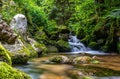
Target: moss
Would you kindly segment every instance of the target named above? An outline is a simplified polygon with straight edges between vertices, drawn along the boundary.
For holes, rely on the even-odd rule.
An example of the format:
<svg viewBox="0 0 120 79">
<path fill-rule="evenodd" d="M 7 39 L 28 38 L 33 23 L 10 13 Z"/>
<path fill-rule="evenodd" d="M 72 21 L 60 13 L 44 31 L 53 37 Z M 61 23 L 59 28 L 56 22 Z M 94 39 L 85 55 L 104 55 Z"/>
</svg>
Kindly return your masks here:
<svg viewBox="0 0 120 79">
<path fill-rule="evenodd" d="M 23 48 L 15 53 L 10 53 L 11 58 L 12 60 L 12 64 L 26 64 L 30 56 L 30 51 L 28 50 L 29 49 L 24 46 L 21 47 Z"/>
<path fill-rule="evenodd" d="M 29 44 L 26 45 L 28 46 L 26 46 L 30 53 L 30 58 L 37 57 L 38 57 L 38 54 L 33 47 Z"/>
<path fill-rule="evenodd" d="M 26 64 L 29 58 L 28 55 L 24 54 L 13 54 L 15 55 L 11 55 L 12 63 L 13 64 Z"/>
<path fill-rule="evenodd" d="M 97 42 L 90 42 L 88 46 L 93 49 L 98 49 L 98 45 Z"/>
<path fill-rule="evenodd" d="M 76 33 L 77 37 L 77 38 L 81 39 L 85 37 L 86 34 L 84 29 L 83 28 L 79 28 Z"/>
<path fill-rule="evenodd" d="M 58 56 L 54 56 L 49 59 L 50 61 L 56 63 L 60 64 L 61 63 L 68 63 L 69 62 L 69 58 L 67 56 L 63 56 L 59 55 Z"/>
<path fill-rule="evenodd" d="M 18 53 L 23 54 L 25 54 L 29 56 L 30 58 L 30 51 L 28 50 L 29 49 L 24 46 L 22 46 L 22 49 L 18 51 Z"/>
<path fill-rule="evenodd" d="M 47 52 L 50 53 L 58 53 L 58 49 L 54 46 L 47 46 Z"/>
<path fill-rule="evenodd" d="M 118 42 L 117 45 L 118 52 L 120 53 L 120 42 Z"/>
<path fill-rule="evenodd" d="M 39 49 L 40 49 L 42 53 L 40 54 L 42 54 L 46 53 L 47 49 L 47 48 L 44 44 L 36 43 L 35 42 L 34 46 Z"/>
<path fill-rule="evenodd" d="M 91 57 L 87 56 L 83 56 L 81 57 L 75 57 L 77 58 L 73 59 L 73 63 L 77 64 L 82 63 L 80 64 L 92 63 L 93 61 L 93 59 Z"/>
<path fill-rule="evenodd" d="M 57 40 L 56 47 L 58 48 L 59 52 L 63 52 L 68 51 L 66 52 L 70 51 L 70 47 L 67 41 L 59 40 L 58 42 Z"/>
<path fill-rule="evenodd" d="M 88 77 L 83 77 L 83 79 L 92 79 L 94 78 Z"/>
<path fill-rule="evenodd" d="M 0 62 L 0 79 L 31 79 L 30 76 L 29 76 L 23 72 L 20 71 L 14 68 L 13 68 L 7 64 L 3 62 Z"/>
<path fill-rule="evenodd" d="M 0 59 L 1 61 L 5 61 L 6 62 L 10 65 L 12 64 L 11 61 L 11 59 L 8 53 L 9 53 L 1 44 L 0 42 Z"/>
</svg>

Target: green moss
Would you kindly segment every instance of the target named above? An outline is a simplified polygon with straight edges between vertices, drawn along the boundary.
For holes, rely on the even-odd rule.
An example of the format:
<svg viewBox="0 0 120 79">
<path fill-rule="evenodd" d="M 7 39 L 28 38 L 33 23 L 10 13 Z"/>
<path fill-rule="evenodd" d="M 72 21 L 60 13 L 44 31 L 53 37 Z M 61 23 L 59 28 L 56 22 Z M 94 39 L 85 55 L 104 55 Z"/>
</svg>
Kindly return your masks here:
<svg viewBox="0 0 120 79">
<path fill-rule="evenodd" d="M 93 49 L 98 49 L 98 44 L 95 42 L 90 42 L 88 46 Z"/>
<path fill-rule="evenodd" d="M 47 47 L 43 44 L 37 43 L 35 44 L 34 45 L 34 46 L 42 51 L 42 54 L 46 53 L 47 49 Z"/>
<path fill-rule="evenodd" d="M 58 53 L 58 49 L 54 46 L 47 46 L 47 52 L 50 53 Z"/>
<path fill-rule="evenodd" d="M 0 62 L 0 79 L 31 79 L 30 76 L 29 76 L 23 72 L 20 71 L 14 68 L 13 68 L 7 64 L 3 62 Z"/>
<path fill-rule="evenodd" d="M 28 49 L 30 53 L 30 57 L 33 58 L 34 57 L 38 57 L 38 55 L 34 48 L 29 44 L 27 44 L 27 49 Z"/>
<path fill-rule="evenodd" d="M 58 41 L 57 42 L 56 46 L 60 52 L 70 51 L 70 47 L 67 41 L 60 40 Z"/>
<path fill-rule="evenodd" d="M 22 46 L 22 49 L 18 51 L 18 53 L 23 54 L 25 54 L 29 56 L 30 58 L 30 53 L 29 49 L 24 46 Z"/>
<path fill-rule="evenodd" d="M 120 42 L 117 43 L 117 48 L 120 54 Z"/>
<path fill-rule="evenodd" d="M 22 49 L 17 51 L 16 53 L 10 53 L 10 54 L 12 61 L 13 64 L 26 64 L 30 56 L 30 50 L 24 46 L 22 46 Z"/>
<path fill-rule="evenodd" d="M 77 38 L 81 39 L 85 37 L 86 34 L 84 29 L 83 28 L 79 28 L 76 33 L 77 37 Z"/>
<path fill-rule="evenodd" d="M 9 53 L 1 44 L 0 42 L 0 60 L 4 61 L 5 62 L 6 62 L 11 65 L 12 63 L 11 64 L 11 59 L 8 53 Z"/>
</svg>

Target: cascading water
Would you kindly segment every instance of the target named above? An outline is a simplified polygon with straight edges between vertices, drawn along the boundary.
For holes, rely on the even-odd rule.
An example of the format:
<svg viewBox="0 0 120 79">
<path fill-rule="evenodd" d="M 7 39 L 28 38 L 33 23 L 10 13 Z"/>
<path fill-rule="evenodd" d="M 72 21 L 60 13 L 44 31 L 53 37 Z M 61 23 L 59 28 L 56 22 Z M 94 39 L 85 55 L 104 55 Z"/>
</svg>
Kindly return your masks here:
<svg viewBox="0 0 120 79">
<path fill-rule="evenodd" d="M 76 36 L 70 36 L 70 39 L 68 41 L 71 47 L 71 52 L 75 52 L 86 51 L 87 49 L 84 45 L 84 44 L 79 41 L 79 38 L 78 40 Z"/>
<path fill-rule="evenodd" d="M 71 47 L 71 52 L 74 53 L 82 53 L 95 54 L 104 55 L 108 55 L 108 53 L 103 53 L 105 52 L 91 50 L 90 48 L 84 47 L 86 46 L 82 43 L 80 41 L 77 37 L 70 34 L 69 38 L 70 36 L 70 39 L 68 39 L 68 42 Z"/>
</svg>

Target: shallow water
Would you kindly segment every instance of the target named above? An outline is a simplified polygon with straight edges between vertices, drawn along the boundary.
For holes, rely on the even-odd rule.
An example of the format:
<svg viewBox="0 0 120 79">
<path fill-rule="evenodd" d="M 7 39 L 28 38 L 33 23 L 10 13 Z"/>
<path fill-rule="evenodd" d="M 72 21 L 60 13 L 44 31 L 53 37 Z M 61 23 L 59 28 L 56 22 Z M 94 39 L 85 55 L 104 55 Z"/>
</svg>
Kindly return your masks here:
<svg viewBox="0 0 120 79">
<path fill-rule="evenodd" d="M 46 60 L 55 55 L 56 54 L 50 55 L 48 55 L 43 57 L 37 58 L 35 58 L 29 61 L 27 65 L 23 65 L 15 66 L 17 68 L 29 74 L 32 78 L 33 79 L 81 79 L 83 78 L 79 76 L 88 76 L 93 77 L 90 79 L 120 79 L 120 56 L 116 55 L 110 56 L 112 55 L 106 56 L 107 55 L 103 56 L 95 56 L 96 59 L 100 61 L 100 63 L 98 64 L 77 64 L 77 66 L 70 64 L 56 64 L 50 63 L 52 64 L 47 64 L 47 62 Z M 95 67 L 96 68 L 88 69 L 90 68 L 85 66 Z M 106 73 L 110 74 L 110 76 L 105 76 L 105 72 Z M 101 75 L 94 75 L 98 73 L 101 74 Z M 81 65 L 82 67 L 82 68 L 80 67 Z M 103 73 L 103 76 L 100 76 L 102 75 Z M 106 70 L 109 69 L 111 70 Z M 110 71 L 113 70 L 115 71 Z M 69 56 L 68 54 L 67 56 Z M 44 62 L 45 60 L 46 62 Z M 112 72 L 112 76 L 111 74 Z M 104 69 L 101 69 L 102 68 Z"/>
</svg>

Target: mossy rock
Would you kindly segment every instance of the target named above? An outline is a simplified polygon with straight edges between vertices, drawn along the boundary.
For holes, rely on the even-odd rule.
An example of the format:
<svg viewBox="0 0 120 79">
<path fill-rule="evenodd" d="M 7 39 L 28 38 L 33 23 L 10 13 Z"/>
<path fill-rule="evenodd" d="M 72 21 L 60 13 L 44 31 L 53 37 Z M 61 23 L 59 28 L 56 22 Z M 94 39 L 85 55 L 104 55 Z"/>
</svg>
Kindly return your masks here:
<svg viewBox="0 0 120 79">
<path fill-rule="evenodd" d="M 49 61 L 56 63 L 68 63 L 69 62 L 69 58 L 66 56 L 58 55 L 60 56 L 54 56 L 49 59 Z"/>
<path fill-rule="evenodd" d="M 93 59 L 91 57 L 87 56 L 80 56 L 82 57 L 77 57 L 73 59 L 73 63 L 76 64 L 83 64 L 92 63 Z"/>
<path fill-rule="evenodd" d="M 44 45 L 46 44 L 36 43 L 35 42 L 34 47 L 35 47 L 37 52 L 38 52 L 38 56 L 42 54 L 45 54 L 47 51 L 47 47 Z"/>
<path fill-rule="evenodd" d="M 23 45 L 20 44 L 10 45 L 7 44 L 3 46 L 8 50 L 9 51 L 10 51 L 9 55 L 10 55 L 12 62 L 12 64 L 26 64 L 30 56 L 30 52 L 28 48 Z"/>
<path fill-rule="evenodd" d="M 32 44 L 27 44 L 26 46 L 30 53 L 30 58 L 37 57 L 38 57 L 38 52 L 30 45 Z"/>
<path fill-rule="evenodd" d="M 29 58 L 29 56 L 25 54 L 13 54 L 12 56 L 11 54 L 12 64 L 26 64 Z"/>
<path fill-rule="evenodd" d="M 12 64 L 11 59 L 8 53 L 9 53 L 2 45 L 0 42 L 0 61 L 3 61 L 9 64 L 10 66 Z"/>
<path fill-rule="evenodd" d="M 0 62 L 0 79 L 31 79 L 30 76 L 29 76 L 23 72 L 18 70 L 14 68 L 13 68 L 7 64 L 3 62 Z"/>
<path fill-rule="evenodd" d="M 63 40 L 59 40 L 58 42 L 57 40 L 56 47 L 58 48 L 59 52 L 69 52 L 70 50 L 70 46 L 68 42 Z"/>
<path fill-rule="evenodd" d="M 47 52 L 50 53 L 58 53 L 58 49 L 54 46 L 47 46 Z"/>
</svg>

